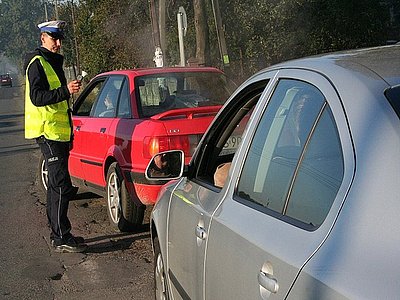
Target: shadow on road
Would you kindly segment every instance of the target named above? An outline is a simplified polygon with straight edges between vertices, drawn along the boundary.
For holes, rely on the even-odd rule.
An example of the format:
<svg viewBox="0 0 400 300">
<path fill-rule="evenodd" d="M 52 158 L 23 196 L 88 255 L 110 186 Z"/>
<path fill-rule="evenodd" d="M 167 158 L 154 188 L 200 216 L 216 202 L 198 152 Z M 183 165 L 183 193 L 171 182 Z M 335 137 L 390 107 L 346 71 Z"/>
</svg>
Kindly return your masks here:
<svg viewBox="0 0 400 300">
<path fill-rule="evenodd" d="M 150 228 L 149 224 L 145 224 L 134 233 L 124 233 L 109 235 L 86 239 L 85 241 L 88 245 L 87 253 L 105 253 L 129 249 L 134 242 L 136 241 L 150 238 L 149 228 Z M 137 234 L 142 233 L 144 234 Z"/>
<path fill-rule="evenodd" d="M 78 194 L 76 194 L 74 198 L 69 201 L 73 201 L 80 200 L 95 199 L 102 198 L 102 196 L 95 194 L 91 192 L 78 192 Z M 84 206 L 85 206 L 85 204 L 81 205 Z"/>
</svg>

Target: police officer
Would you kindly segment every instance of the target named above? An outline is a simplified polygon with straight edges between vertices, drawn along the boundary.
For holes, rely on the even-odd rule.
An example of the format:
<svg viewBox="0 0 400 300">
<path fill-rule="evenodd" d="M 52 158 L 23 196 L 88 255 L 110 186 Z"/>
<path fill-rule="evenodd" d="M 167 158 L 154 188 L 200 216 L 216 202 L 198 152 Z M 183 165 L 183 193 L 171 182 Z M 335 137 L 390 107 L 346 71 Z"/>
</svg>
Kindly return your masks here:
<svg viewBox="0 0 400 300">
<path fill-rule="evenodd" d="M 83 252 L 87 248 L 82 237 L 74 237 L 71 233 L 71 224 L 67 215 L 69 200 L 75 196 L 77 188 L 72 186 L 71 180 L 68 169 L 68 161 L 72 138 L 72 122 L 70 117 L 69 100 L 72 94 L 79 92 L 81 84 L 77 79 L 67 83 L 63 68 L 63 56 L 59 54 L 64 33 L 65 22 L 58 20 L 39 24 L 41 46 L 27 55 L 24 68 L 26 73 L 25 110 L 25 138 L 36 140 L 47 163 L 48 175 L 47 206 L 47 216 L 51 231 L 50 235 L 51 243 L 57 252 Z"/>
</svg>

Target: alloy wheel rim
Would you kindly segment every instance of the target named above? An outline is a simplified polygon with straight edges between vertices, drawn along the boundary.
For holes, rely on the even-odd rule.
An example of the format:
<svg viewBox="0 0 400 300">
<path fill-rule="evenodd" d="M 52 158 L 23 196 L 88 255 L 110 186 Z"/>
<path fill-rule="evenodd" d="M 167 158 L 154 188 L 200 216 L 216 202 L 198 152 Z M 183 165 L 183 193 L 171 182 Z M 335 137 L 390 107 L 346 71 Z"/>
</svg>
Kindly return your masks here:
<svg viewBox="0 0 400 300">
<path fill-rule="evenodd" d="M 120 196 L 119 190 L 120 192 L 120 187 L 117 175 L 114 171 L 110 176 L 109 178 L 108 187 L 107 197 L 109 213 L 112 220 L 117 225 L 120 219 L 121 210 L 120 205 Z"/>
<path fill-rule="evenodd" d="M 155 271 L 156 291 L 156 299 L 162 300 L 166 300 L 166 286 L 164 268 L 161 254 L 158 254 L 156 262 Z"/>
<path fill-rule="evenodd" d="M 47 190 L 48 186 L 48 171 L 44 160 L 43 160 L 41 168 L 41 180 L 43 185 L 46 190 Z"/>
</svg>

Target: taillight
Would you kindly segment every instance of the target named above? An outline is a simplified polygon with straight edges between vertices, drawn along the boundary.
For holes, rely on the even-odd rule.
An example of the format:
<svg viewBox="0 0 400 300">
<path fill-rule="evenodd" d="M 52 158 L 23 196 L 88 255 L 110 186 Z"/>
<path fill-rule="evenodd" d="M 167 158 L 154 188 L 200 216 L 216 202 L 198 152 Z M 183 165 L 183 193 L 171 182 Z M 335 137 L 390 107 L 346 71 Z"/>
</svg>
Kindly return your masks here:
<svg viewBox="0 0 400 300">
<path fill-rule="evenodd" d="M 150 158 L 156 154 L 165 151 L 170 150 L 169 145 L 168 137 L 147 137 L 144 139 L 143 148 L 143 154 L 145 158 Z"/>
<path fill-rule="evenodd" d="M 160 152 L 171 150 L 180 150 L 184 151 L 185 157 L 191 157 L 193 154 L 197 146 L 201 136 L 199 135 L 183 135 L 179 136 L 174 136 L 166 137 L 168 136 L 158 137 L 145 137 L 143 145 L 144 146 L 143 153 L 145 158 L 150 158 L 156 154 Z"/>
</svg>

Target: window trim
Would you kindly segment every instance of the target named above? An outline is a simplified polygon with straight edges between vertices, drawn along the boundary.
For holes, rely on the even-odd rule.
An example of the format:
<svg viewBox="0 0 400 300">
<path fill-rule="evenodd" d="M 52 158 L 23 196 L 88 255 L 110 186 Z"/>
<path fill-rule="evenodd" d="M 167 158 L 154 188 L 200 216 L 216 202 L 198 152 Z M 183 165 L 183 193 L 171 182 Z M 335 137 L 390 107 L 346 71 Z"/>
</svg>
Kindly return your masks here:
<svg viewBox="0 0 400 300">
<path fill-rule="evenodd" d="M 88 115 L 87 116 L 79 115 L 77 113 L 82 104 L 87 97 L 93 90 L 95 86 L 100 83 L 101 81 L 103 85 L 103 87 L 106 82 L 108 78 L 107 76 L 99 76 L 91 81 L 89 85 L 85 88 L 84 93 L 80 94 L 76 101 L 74 101 L 73 106 L 73 110 L 72 115 L 75 117 L 91 117 L 92 113 L 93 106 L 97 103 L 98 97 L 95 100 Z M 99 94 L 100 96 L 101 91 L 103 88 L 102 86 Z"/>
<path fill-rule="evenodd" d="M 225 141 L 230 135 L 236 126 L 231 124 L 235 118 L 242 119 L 249 109 L 256 106 L 268 86 L 270 79 L 266 78 L 267 79 L 260 80 L 251 84 L 234 96 L 235 100 L 231 100 L 224 108 L 224 114 L 219 114 L 210 126 L 206 134 L 200 142 L 191 162 L 190 163 L 188 173 L 188 178 L 198 184 L 206 187 L 209 189 L 219 192 L 222 188 L 215 187 L 207 178 L 209 171 L 209 163 L 212 157 L 215 157 L 216 153 L 220 153 L 224 144 L 222 136 L 225 136 Z M 245 108 L 246 112 L 239 118 L 237 117 L 237 113 Z M 224 131 L 220 129 L 224 127 Z M 216 132 L 220 132 L 218 136 Z M 236 150 L 239 151 L 240 147 Z"/>
<path fill-rule="evenodd" d="M 286 215 L 289 204 L 289 201 L 293 191 L 294 184 L 298 175 L 298 173 L 303 162 L 306 153 L 308 149 L 308 146 L 312 137 L 325 109 L 328 105 L 326 99 L 325 100 L 316 118 L 306 139 L 306 141 L 304 146 L 302 150 L 295 168 L 288 190 L 284 204 L 282 212 L 283 215 Z"/>
<path fill-rule="evenodd" d="M 105 117 L 95 116 L 94 115 L 95 109 L 99 102 L 99 98 L 108 82 L 116 78 L 120 78 L 122 79 L 121 88 L 126 80 L 127 75 L 122 74 L 113 74 L 105 77 L 105 82 L 104 80 L 103 85 L 100 92 L 93 105 L 89 117 L 92 118 L 107 118 Z M 117 115 L 122 90 L 120 87 L 117 97 L 117 101 L 115 109 L 114 115 L 110 116 L 106 117 L 108 118 L 118 118 Z M 92 91 L 92 90 L 93 89 L 89 90 Z"/>
</svg>

